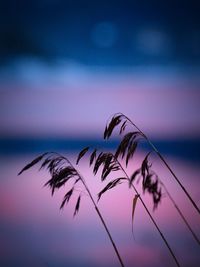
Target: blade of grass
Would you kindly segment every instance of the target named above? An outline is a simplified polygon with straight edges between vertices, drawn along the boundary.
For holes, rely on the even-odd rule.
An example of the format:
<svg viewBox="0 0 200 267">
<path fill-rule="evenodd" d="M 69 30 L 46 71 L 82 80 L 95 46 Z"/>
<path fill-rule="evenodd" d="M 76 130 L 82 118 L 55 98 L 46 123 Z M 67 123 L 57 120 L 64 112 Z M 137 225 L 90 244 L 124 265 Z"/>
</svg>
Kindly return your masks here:
<svg viewBox="0 0 200 267">
<path fill-rule="evenodd" d="M 113 117 L 118 117 L 120 116 L 122 124 L 120 129 L 120 135 L 124 131 L 126 126 L 127 126 L 127 122 L 128 122 L 137 129 L 140 136 L 148 142 L 152 149 L 153 150 L 149 153 L 154 152 L 155 152 L 164 163 L 176 179 L 181 187 L 183 187 L 183 186 L 178 179 L 175 174 L 171 169 L 169 165 L 168 165 L 166 161 L 155 147 L 147 137 L 133 122 L 133 121 L 128 118 L 128 117 L 121 113 L 117 113 L 112 116 Z M 199 245 L 200 245 L 200 241 L 199 239 L 190 225 L 184 216 L 180 209 L 162 181 L 159 178 L 160 184 L 162 184 L 169 198 L 185 224 L 195 240 L 198 244 Z M 183 190 L 189 198 L 195 208 L 199 209 L 196 204 L 191 198 L 191 197 L 184 187 Z M 118 151 L 121 147 L 121 143 L 122 145 L 123 141 L 122 139 L 120 146 L 119 144 Z M 107 121 L 107 129 L 109 129 L 109 124 Z M 129 161 L 128 155 L 127 157 L 127 161 Z M 129 162 L 126 162 L 126 166 L 127 164 Z M 123 120 L 123 116 L 124 118 L 124 123 Z M 131 132 L 128 133 L 131 134 Z M 107 135 L 106 138 L 108 138 Z M 123 140 L 125 138 L 124 136 Z"/>
<path fill-rule="evenodd" d="M 173 204 L 175 208 L 184 222 L 191 233 L 193 237 L 198 244 L 199 245 L 200 245 L 200 241 L 197 236 L 193 230 L 185 217 L 175 201 L 165 185 L 162 181 L 158 178 L 164 189 L 169 198 Z"/>
<path fill-rule="evenodd" d="M 98 215 L 101 221 L 108 236 L 110 240 L 116 254 L 121 266 L 124 267 L 125 267 L 125 266 L 120 255 L 115 243 L 108 228 L 104 219 L 98 207 L 97 206 L 91 193 L 82 175 L 77 171 L 78 174 L 88 194 L 91 200 Z M 73 166 L 69 160 L 68 159 L 69 164 L 71 164 Z"/>
<path fill-rule="evenodd" d="M 98 215 L 100 220 L 101 221 L 106 232 L 110 240 L 115 252 L 121 266 L 121 267 L 125 267 L 119 252 L 113 239 L 110 232 L 102 215 L 99 209 L 96 204 L 94 199 L 88 186 L 84 178 L 83 177 L 73 165 L 70 160 L 66 157 L 63 156 L 58 153 L 54 152 L 49 152 L 53 154 L 54 154 L 63 159 L 70 165 L 71 170 L 73 170 L 75 171 L 75 175 L 78 176 L 77 182 L 80 178 L 80 180 L 89 196 Z M 38 157 L 33 161 L 30 164 L 26 165 L 18 175 L 30 168 L 34 165 L 38 163 L 44 156 L 45 155 L 50 153 L 46 153 Z M 62 209 L 63 208 L 66 201 L 68 202 L 71 196 L 74 189 L 73 187 L 65 196 L 60 208 Z M 75 209 L 74 216 L 78 212 L 80 204 L 80 195 L 79 195 Z M 78 162 L 83 155 L 87 152 L 88 148 L 86 148 L 79 155 Z M 52 179 L 51 180 L 47 182 L 49 183 Z"/>
<path fill-rule="evenodd" d="M 133 223 L 135 211 L 137 201 L 138 197 L 137 193 L 133 199 L 132 208 L 132 234 L 133 232 Z"/>
<path fill-rule="evenodd" d="M 158 156 L 165 165 L 174 178 L 181 188 L 186 195 L 188 199 L 189 199 L 193 206 L 200 215 L 200 209 L 196 204 L 195 202 L 190 195 L 178 178 L 174 172 L 166 161 L 165 159 L 154 145 L 150 140 L 138 126 L 130 119 L 125 115 L 121 113 L 118 113 L 122 115 L 123 115 L 126 120 L 130 122 L 140 133 L 148 143 L 153 150 Z"/>
<path fill-rule="evenodd" d="M 108 236 L 110 240 L 115 252 L 120 263 L 121 267 L 125 267 L 124 263 L 123 262 L 119 252 L 115 243 L 108 228 L 104 219 L 99 209 L 96 204 L 91 192 L 85 180 L 81 174 L 76 170 L 79 177 L 87 192 L 91 200 L 98 215 L 101 221 Z M 74 168 L 73 164 L 72 164 L 68 158 L 65 158 L 68 163 L 69 163 L 72 168 Z"/>
<path fill-rule="evenodd" d="M 142 198 L 136 188 L 133 184 L 132 182 L 131 185 L 131 186 L 134 190 L 136 194 L 141 202 L 143 206 L 150 218 L 160 235 L 168 249 L 177 266 L 180 267 L 179 261 L 178 260 L 173 251 L 164 235 L 160 229 L 158 225 L 148 209 Z M 121 169 L 124 173 L 130 183 L 130 178 L 120 162 L 119 162 L 117 158 L 116 161 L 119 165 Z"/>
</svg>

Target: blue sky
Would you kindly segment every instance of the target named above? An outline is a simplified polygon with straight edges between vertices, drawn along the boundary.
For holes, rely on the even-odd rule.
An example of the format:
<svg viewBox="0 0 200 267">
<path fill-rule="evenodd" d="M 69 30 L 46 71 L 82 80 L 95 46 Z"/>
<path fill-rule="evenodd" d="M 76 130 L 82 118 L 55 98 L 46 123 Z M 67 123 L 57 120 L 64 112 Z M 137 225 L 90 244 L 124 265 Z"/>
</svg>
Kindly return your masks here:
<svg viewBox="0 0 200 267">
<path fill-rule="evenodd" d="M 22 0 L 0 1 L 0 147 L 0 167 L 1 171 L 0 184 L 0 265 L 4 267 L 28 266 L 33 267 L 91 266 L 104 267 L 117 266 L 117 260 L 106 236 L 87 198 L 83 198 L 79 216 L 73 220 L 74 199 L 62 213 L 58 210 L 66 187 L 52 198 L 49 191 L 42 187 L 48 176 L 43 172 L 37 172 L 37 168 L 17 178 L 17 174 L 24 165 L 45 149 L 58 148 L 59 152 L 64 150 L 75 163 L 74 147 L 78 147 L 102 140 L 102 135 L 107 119 L 116 112 L 123 112 L 133 120 L 159 147 L 164 153 L 173 169 L 199 205 L 199 176 L 200 104 L 200 4 L 196 1 L 136 1 L 132 0 L 128 1 Z M 123 186 L 119 190 L 110 192 L 99 204 L 127 266 L 145 267 L 174 266 L 169 253 L 157 234 L 139 202 L 136 208 L 134 227 L 135 240 L 131 233 L 131 204 L 135 193 Z M 163 201 L 157 211 L 153 213 L 183 266 L 199 267 L 199 249 L 190 235 L 167 197 L 163 197 Z M 197 234 L 199 234 L 199 218 L 159 160 L 152 158 L 153 166 L 165 182 Z M 95 200 L 98 192 L 106 184 L 100 184 L 93 176 L 88 167 L 88 163 L 83 161 L 80 168 L 94 194 Z M 139 151 L 127 170 L 131 174 L 144 157 L 144 151 Z M 141 194 L 152 212 L 152 202 L 141 190 Z"/>
<path fill-rule="evenodd" d="M 1 63 L 5 62 L 19 56 L 35 56 L 51 62 L 57 59 L 71 59 L 83 64 L 90 65 L 110 66 L 165 64 L 199 65 L 200 59 L 200 36 L 199 38 L 200 26 L 199 11 L 200 7 L 198 1 L 149 1 L 48 1 L 44 0 L 40 1 L 10 1 L 2 1 L 0 11 L 0 30 L 1 40 L 0 49 Z"/>
<path fill-rule="evenodd" d="M 0 11 L 0 110 L 1 136 L 17 136 L 34 135 L 67 136 L 80 134 L 87 135 L 97 135 L 103 128 L 108 117 L 112 114 L 120 111 L 135 119 L 140 126 L 153 135 L 167 137 L 198 137 L 200 132 L 199 117 L 199 98 L 200 32 L 199 1 L 134 1 L 50 1 L 2 1 Z"/>
</svg>

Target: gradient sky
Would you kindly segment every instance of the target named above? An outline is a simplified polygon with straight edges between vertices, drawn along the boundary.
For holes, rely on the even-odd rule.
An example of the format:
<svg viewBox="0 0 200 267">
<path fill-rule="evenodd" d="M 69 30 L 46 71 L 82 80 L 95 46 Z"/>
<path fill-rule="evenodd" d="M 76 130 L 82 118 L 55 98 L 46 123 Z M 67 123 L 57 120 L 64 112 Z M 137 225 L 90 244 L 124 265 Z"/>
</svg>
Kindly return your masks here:
<svg viewBox="0 0 200 267">
<path fill-rule="evenodd" d="M 4 137 L 11 135 L 22 136 L 26 135 L 65 136 L 81 134 L 88 135 L 97 135 L 110 115 L 116 112 L 124 112 L 133 119 L 146 131 L 155 136 L 172 137 L 198 137 L 200 133 L 199 104 L 200 95 L 199 91 L 200 43 L 200 32 L 199 5 L 197 1 L 166 1 L 105 1 L 33 1 L 25 2 L 5 1 L 1 3 L 0 13 L 0 100 L 0 135 Z"/>
<path fill-rule="evenodd" d="M 20 177 L 16 177 L 16 174 L 24 163 L 31 160 L 33 156 L 27 154 L 26 159 L 23 155 L 18 157 L 1 157 L 0 214 L 1 212 L 0 229 L 1 250 L 0 257 L 1 266 L 67 266 L 119 266 L 108 239 L 88 198 L 83 196 L 78 217 L 72 217 L 76 200 L 74 196 L 64 211 L 58 211 L 64 193 L 68 188 L 56 193 L 52 199 L 48 188 L 41 188 L 48 178 L 46 172 L 37 173 L 37 168 L 24 174 Z M 166 248 L 149 219 L 139 201 L 136 206 L 134 225 L 134 238 L 131 232 L 131 205 L 134 193 L 124 184 L 106 194 L 98 204 L 105 218 L 127 266 L 163 266 L 175 266 Z M 200 260 L 199 255 L 199 247 L 195 243 L 185 226 L 167 197 L 164 197 L 161 204 L 153 214 L 167 238 L 183 266 L 192 266 L 197 267 Z M 188 202 L 168 173 L 158 162 L 154 160 L 154 167 L 162 177 L 179 205 L 195 231 L 199 235 L 199 217 Z M 199 202 L 199 167 L 186 162 L 167 158 L 173 166 L 187 188 L 193 196 L 195 201 Z M 98 174 L 95 179 L 87 167 L 87 162 L 83 161 L 80 167 L 81 171 L 87 178 L 87 182 L 94 195 L 103 187 L 98 182 Z M 152 202 L 145 194 L 144 199 L 152 212 Z M 134 166 L 138 165 L 142 157 L 139 153 L 134 162 Z M 126 170 L 132 174 L 132 165 Z M 74 155 L 70 157 L 74 162 Z"/>
<path fill-rule="evenodd" d="M 18 1 L 9 0 L 0 2 L 0 146 L 0 233 L 0 266 L 5 267 L 46 267 L 85 267 L 117 267 L 118 263 L 111 246 L 88 199 L 83 197 L 79 217 L 72 219 L 75 198 L 63 212 L 58 211 L 65 188 L 51 198 L 49 190 L 42 187 L 48 177 L 45 172 L 39 173 L 36 168 L 20 177 L 16 175 L 24 165 L 45 148 L 40 140 L 48 141 L 48 149 L 66 139 L 69 145 L 67 149 L 70 157 L 75 160 L 73 147 L 70 143 L 72 139 L 78 142 L 83 141 L 101 140 L 106 121 L 116 112 L 123 112 L 133 120 L 145 133 L 156 141 L 167 142 L 163 151 L 173 169 L 199 205 L 199 170 L 200 109 L 200 4 L 196 1 L 152 1 L 122 1 L 22 0 Z M 175 265 L 166 248 L 150 222 L 140 203 L 137 203 L 134 224 L 134 238 L 131 232 L 131 205 L 134 195 L 124 184 L 118 189 L 108 193 L 99 204 L 118 246 L 127 267 L 170 267 Z M 164 197 L 159 209 L 153 213 L 180 261 L 182 267 L 199 267 L 200 262 L 199 249 L 176 213 L 168 198 Z M 199 237 L 200 221 L 197 215 L 167 171 L 158 160 L 153 158 L 153 165 L 158 173 L 162 177 Z M 93 177 L 85 161 L 81 166 L 81 171 L 88 179 L 88 183 L 95 195 L 103 187 Z M 128 169 L 130 175 L 143 156 L 142 152 L 138 152 L 134 162 Z M 148 196 L 143 197 L 152 211 L 152 203 Z M 33 151 L 27 146 L 26 139 L 31 143 Z M 194 161 L 193 154 L 198 155 Z M 181 150 L 176 149 L 177 143 Z"/>
<path fill-rule="evenodd" d="M 160 77 L 146 77 L 146 74 L 141 74 L 140 78 L 132 76 L 131 74 L 126 75 L 120 74 L 110 75 L 108 73 L 89 77 L 86 81 L 71 85 L 61 85 L 57 82 L 50 84 L 47 79 L 41 84 L 35 84 L 35 80 L 26 82 L 18 82 L 5 85 L 0 89 L 1 103 L 1 109 L 0 120 L 1 124 L 0 133 L 1 136 L 40 136 L 40 135 L 48 137 L 57 136 L 65 137 L 80 136 L 96 136 L 101 137 L 107 120 L 113 114 L 117 112 L 122 112 L 130 117 L 145 131 L 153 137 L 166 138 L 198 138 L 200 134 L 200 122 L 199 118 L 200 110 L 199 101 L 200 97 L 199 82 L 192 78 L 178 77 L 170 77 L 160 74 Z M 73 81 L 76 83 L 76 76 Z M 34 79 L 39 79 L 36 75 Z"/>
<path fill-rule="evenodd" d="M 157 0 L 147 1 L 116 1 L 112 0 L 108 1 L 93 1 L 89 0 L 85 1 L 66 1 L 62 0 L 56 1 L 37 0 L 28 2 L 24 0 L 18 1 L 9 0 L 1 2 L 0 15 L 1 24 L 0 29 L 2 41 L 0 46 L 2 62 L 11 61 L 17 56 L 35 56 L 51 61 L 65 58 L 74 60 L 87 65 L 140 65 L 156 63 L 166 64 L 170 63 L 188 65 L 199 65 L 200 56 L 199 45 L 199 24 L 200 20 L 199 15 L 199 5 L 198 1 L 165 1 L 161 2 Z"/>
</svg>

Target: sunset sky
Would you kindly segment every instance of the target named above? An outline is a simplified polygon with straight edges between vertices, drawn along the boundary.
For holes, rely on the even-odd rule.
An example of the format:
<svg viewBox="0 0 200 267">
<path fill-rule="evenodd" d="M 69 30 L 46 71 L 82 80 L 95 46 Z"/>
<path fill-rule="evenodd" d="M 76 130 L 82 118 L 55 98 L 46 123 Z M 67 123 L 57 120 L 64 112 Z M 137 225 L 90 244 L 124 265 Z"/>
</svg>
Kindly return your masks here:
<svg viewBox="0 0 200 267">
<path fill-rule="evenodd" d="M 102 139 L 103 131 L 107 121 L 115 112 L 121 112 L 130 117 L 158 146 L 199 206 L 200 121 L 200 4 L 196 1 L 158 1 L 154 0 L 140 1 L 105 1 L 39 0 L 21 1 L 8 0 L 0 2 L 0 194 L 0 266 L 5 267 L 44 267 L 77 267 L 92 266 L 103 267 L 118 266 L 117 259 L 91 204 L 87 198 L 83 199 L 79 215 L 73 220 L 74 199 L 63 212 L 59 212 L 59 206 L 66 189 L 61 190 L 53 199 L 47 189 L 42 187 L 49 176 L 44 172 L 37 172 L 37 167 L 17 178 L 18 171 L 39 153 L 50 150 L 67 153 L 74 163 L 76 152 L 87 144 L 103 144 Z M 134 238 L 131 231 L 131 205 L 134 194 L 125 184 L 104 197 L 99 204 L 111 230 L 127 267 L 167 267 L 175 266 L 173 260 L 149 220 L 139 202 L 136 207 Z M 176 213 L 168 198 L 164 197 L 157 211 L 153 214 L 161 226 L 183 267 L 199 267 L 200 263 L 199 249 Z M 200 238 L 200 219 L 170 175 L 157 158 L 153 158 L 153 166 L 166 183 L 197 234 Z M 80 171 L 88 178 L 88 183 L 95 196 L 102 187 L 88 169 L 87 162 L 83 161 Z M 130 174 L 141 161 L 147 150 L 141 150 L 128 170 Z M 144 198 L 152 212 L 152 202 L 145 194 Z M 109 146 L 113 149 L 117 139 Z"/>
</svg>

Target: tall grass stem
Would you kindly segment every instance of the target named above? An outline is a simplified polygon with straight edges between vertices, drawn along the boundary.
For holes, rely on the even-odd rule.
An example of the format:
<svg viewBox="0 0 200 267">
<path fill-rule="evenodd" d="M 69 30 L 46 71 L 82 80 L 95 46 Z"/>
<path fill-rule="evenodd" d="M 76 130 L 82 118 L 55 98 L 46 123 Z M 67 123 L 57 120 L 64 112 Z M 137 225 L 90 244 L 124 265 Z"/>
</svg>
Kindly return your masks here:
<svg viewBox="0 0 200 267">
<path fill-rule="evenodd" d="M 81 181 L 85 188 L 91 200 L 98 215 L 108 236 L 110 240 L 114 250 L 116 254 L 118 259 L 121 266 L 121 267 L 125 267 L 125 266 L 119 252 L 115 243 L 108 228 L 104 219 L 99 209 L 96 204 L 94 199 L 91 193 L 89 188 L 86 183 L 85 180 L 81 174 L 76 170 L 78 175 L 81 180 Z M 74 168 L 73 164 L 66 158 L 67 162 Z"/>
<path fill-rule="evenodd" d="M 195 202 L 190 195 L 178 178 L 174 172 L 164 158 L 155 146 L 150 140 L 140 129 L 133 121 L 126 116 L 127 115 L 122 114 L 127 120 L 128 121 L 136 128 L 148 143 L 153 150 L 158 156 L 165 165 L 172 175 L 177 182 L 188 198 L 192 204 L 193 206 L 200 215 L 200 210 L 198 206 L 197 206 Z"/>
<path fill-rule="evenodd" d="M 133 184 L 132 182 L 131 185 L 141 202 L 146 211 L 150 218 L 160 235 L 168 249 L 175 262 L 178 267 L 180 267 L 180 265 L 173 251 L 165 237 L 161 231 L 158 225 L 152 216 L 146 205 L 143 200 L 136 188 Z M 117 158 L 116 160 L 119 165 L 121 169 L 124 173 L 128 180 L 130 181 L 130 178 L 120 162 L 119 162 Z"/>
</svg>

